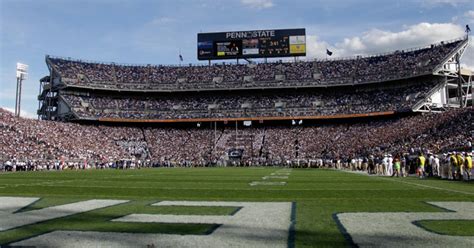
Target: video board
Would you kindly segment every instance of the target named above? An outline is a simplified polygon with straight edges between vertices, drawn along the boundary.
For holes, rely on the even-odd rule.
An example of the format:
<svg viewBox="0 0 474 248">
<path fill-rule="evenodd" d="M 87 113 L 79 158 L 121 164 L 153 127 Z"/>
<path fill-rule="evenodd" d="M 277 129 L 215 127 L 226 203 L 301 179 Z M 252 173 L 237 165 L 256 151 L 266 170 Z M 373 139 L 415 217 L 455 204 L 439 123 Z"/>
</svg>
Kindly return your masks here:
<svg viewBox="0 0 474 248">
<path fill-rule="evenodd" d="M 278 30 L 263 30 L 241 31 L 210 33 L 198 33 L 198 41 L 197 50 L 198 60 L 215 60 L 226 59 L 249 58 L 289 57 L 306 55 L 306 44 L 305 29 L 280 29 Z"/>
</svg>

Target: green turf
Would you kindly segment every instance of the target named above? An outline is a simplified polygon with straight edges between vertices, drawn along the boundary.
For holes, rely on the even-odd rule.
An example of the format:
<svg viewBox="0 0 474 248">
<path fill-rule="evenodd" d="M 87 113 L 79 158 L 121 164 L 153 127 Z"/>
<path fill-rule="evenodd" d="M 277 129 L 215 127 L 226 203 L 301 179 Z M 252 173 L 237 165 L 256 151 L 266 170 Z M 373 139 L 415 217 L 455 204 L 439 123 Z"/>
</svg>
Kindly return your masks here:
<svg viewBox="0 0 474 248">
<path fill-rule="evenodd" d="M 474 236 L 474 220 L 427 220 L 425 221 L 419 221 L 417 224 L 430 231 L 437 233 L 446 235 L 461 236 Z"/>
<path fill-rule="evenodd" d="M 334 213 L 347 212 L 439 212 L 446 211 L 424 202 L 431 201 L 474 201 L 474 184 L 436 180 L 420 180 L 416 178 L 383 178 L 323 169 L 293 169 L 285 186 L 249 186 L 249 182 L 261 180 L 262 176 L 268 176 L 281 168 L 186 168 L 163 168 L 123 171 L 111 170 L 15 173 L 0 174 L 0 196 L 31 196 L 44 198 L 23 210 L 30 210 L 55 205 L 90 199 L 126 199 L 132 202 L 123 204 L 16 229 L 0 233 L 0 244 L 5 244 L 53 230 L 86 230 L 132 232 L 188 234 L 204 234 L 216 227 L 211 225 L 116 223 L 107 220 L 134 213 L 189 214 L 211 214 L 222 215 L 231 214 L 236 208 L 192 207 L 154 207 L 150 204 L 163 200 L 241 201 L 283 201 L 296 203 L 296 224 L 295 243 L 297 247 L 347 246 L 348 242 L 341 233 L 333 217 Z M 455 235 L 464 235 L 465 231 L 452 226 L 443 231 Z M 467 225 L 472 229 L 473 223 L 468 221 Z"/>
</svg>

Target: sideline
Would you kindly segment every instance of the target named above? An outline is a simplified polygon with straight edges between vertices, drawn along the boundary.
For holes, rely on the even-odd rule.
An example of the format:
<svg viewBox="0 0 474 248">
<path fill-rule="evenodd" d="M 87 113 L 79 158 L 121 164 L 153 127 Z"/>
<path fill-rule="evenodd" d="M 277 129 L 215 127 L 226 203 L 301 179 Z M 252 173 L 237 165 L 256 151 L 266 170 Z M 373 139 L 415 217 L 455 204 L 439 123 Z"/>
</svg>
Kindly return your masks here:
<svg viewBox="0 0 474 248">
<path fill-rule="evenodd" d="M 342 170 L 337 170 L 344 172 L 354 174 L 364 175 L 368 177 L 372 177 L 378 179 L 385 180 L 389 181 L 396 182 L 404 183 L 410 185 L 419 186 L 427 188 L 445 191 L 457 193 L 470 195 L 474 195 L 474 192 L 468 192 L 450 189 L 443 188 L 439 187 L 426 185 L 412 182 L 409 182 L 401 180 L 396 180 L 394 179 L 381 176 L 372 176 L 362 172 L 354 172 Z"/>
</svg>

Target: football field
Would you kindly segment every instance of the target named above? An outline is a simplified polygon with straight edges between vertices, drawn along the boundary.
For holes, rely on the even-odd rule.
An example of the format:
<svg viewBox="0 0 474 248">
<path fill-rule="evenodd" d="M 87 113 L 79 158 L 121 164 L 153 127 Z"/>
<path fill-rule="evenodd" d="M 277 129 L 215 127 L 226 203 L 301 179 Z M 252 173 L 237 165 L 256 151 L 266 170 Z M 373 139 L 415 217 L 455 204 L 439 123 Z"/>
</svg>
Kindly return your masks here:
<svg viewBox="0 0 474 248">
<path fill-rule="evenodd" d="M 130 170 L 98 170 L 78 171 L 24 172 L 0 174 L 0 245 L 92 246 L 98 244 L 106 246 L 143 246 L 162 247 L 167 246 L 204 247 L 209 246 L 276 247 L 369 246 L 377 245 L 397 246 L 423 246 L 443 246 L 453 241 L 456 247 L 474 245 L 474 184 L 430 179 L 377 177 L 364 174 L 324 169 L 291 169 L 275 167 L 271 168 L 169 168 Z"/>
</svg>

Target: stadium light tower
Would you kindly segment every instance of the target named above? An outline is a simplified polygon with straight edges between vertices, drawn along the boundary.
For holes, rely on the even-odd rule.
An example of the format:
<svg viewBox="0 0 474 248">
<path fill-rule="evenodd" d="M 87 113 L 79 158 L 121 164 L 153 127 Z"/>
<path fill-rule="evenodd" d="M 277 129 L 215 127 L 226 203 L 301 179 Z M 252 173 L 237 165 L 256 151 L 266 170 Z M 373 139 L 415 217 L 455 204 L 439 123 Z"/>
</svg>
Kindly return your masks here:
<svg viewBox="0 0 474 248">
<path fill-rule="evenodd" d="M 17 84 L 16 93 L 15 112 L 15 116 L 20 117 L 21 101 L 22 81 L 27 79 L 27 77 L 28 65 L 20 63 L 17 63 L 16 70 L 16 74 Z"/>
</svg>

